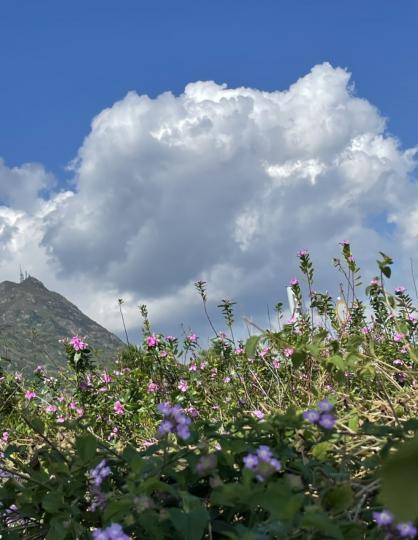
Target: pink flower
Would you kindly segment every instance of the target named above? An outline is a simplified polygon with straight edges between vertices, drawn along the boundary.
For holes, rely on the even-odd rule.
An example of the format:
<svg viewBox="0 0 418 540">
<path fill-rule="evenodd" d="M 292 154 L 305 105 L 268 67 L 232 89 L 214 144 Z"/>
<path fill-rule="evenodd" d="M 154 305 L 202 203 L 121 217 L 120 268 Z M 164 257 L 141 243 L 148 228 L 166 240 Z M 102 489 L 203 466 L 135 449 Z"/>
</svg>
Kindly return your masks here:
<svg viewBox="0 0 418 540">
<path fill-rule="evenodd" d="M 404 346 L 400 349 L 400 352 L 404 354 L 408 353 L 408 348 Z"/>
<path fill-rule="evenodd" d="M 270 347 L 266 346 L 268 347 L 263 348 L 262 351 L 259 352 L 259 356 L 263 358 L 269 353 L 270 349 Z"/>
<path fill-rule="evenodd" d="M 166 351 L 160 351 L 159 356 L 162 357 L 166 357 L 168 354 L 168 352 Z"/>
<path fill-rule="evenodd" d="M 395 293 L 397 294 L 401 294 L 405 292 L 406 290 L 406 288 L 402 286 L 395 288 Z"/>
<path fill-rule="evenodd" d="M 187 338 L 189 342 L 196 343 L 198 339 L 197 335 L 196 334 L 192 334 L 188 336 L 187 337 Z"/>
<path fill-rule="evenodd" d="M 261 410 L 255 410 L 254 409 L 253 414 L 257 419 L 263 419 L 265 415 L 264 414 Z"/>
<path fill-rule="evenodd" d="M 229 376 L 226 376 L 223 380 L 223 382 L 227 384 L 228 383 L 232 380 L 231 379 Z"/>
<path fill-rule="evenodd" d="M 70 341 L 70 346 L 71 344 L 74 349 L 74 350 L 78 351 L 86 349 L 88 346 L 88 344 L 82 341 L 82 339 L 78 336 L 73 336 Z"/>
<path fill-rule="evenodd" d="M 14 377 L 16 381 L 22 381 L 23 377 L 23 374 L 19 372 L 15 372 L 15 373 Z"/>
<path fill-rule="evenodd" d="M 241 354 L 245 352 L 244 348 L 240 347 L 239 347 L 237 348 L 236 348 L 234 352 L 236 353 L 234 354 Z"/>
<path fill-rule="evenodd" d="M 304 250 L 299 250 L 297 253 L 297 257 L 301 258 L 302 257 L 308 255 L 308 251 L 303 249 Z"/>
<path fill-rule="evenodd" d="M 148 347 L 156 347 L 156 346 L 158 343 L 158 339 L 153 335 L 146 337 L 146 343 Z"/>
<path fill-rule="evenodd" d="M 158 391 L 159 387 L 159 385 L 153 382 L 150 382 L 147 387 L 147 391 L 150 393 L 154 393 L 154 392 Z"/>
<path fill-rule="evenodd" d="M 290 348 L 292 347 L 288 348 L 285 348 L 283 351 L 283 353 L 286 358 L 291 358 L 294 353 L 294 348 Z"/>
<path fill-rule="evenodd" d="M 56 418 L 56 422 L 59 423 L 63 423 L 65 422 L 65 418 L 64 416 L 60 416 Z"/>
<path fill-rule="evenodd" d="M 405 336 L 403 333 L 395 333 L 394 336 L 394 340 L 395 342 L 399 342 L 406 337 Z"/>
<path fill-rule="evenodd" d="M 36 397 L 36 392 L 30 390 L 26 391 L 26 392 L 24 396 L 29 401 Z"/>
<path fill-rule="evenodd" d="M 343 246 L 348 245 L 350 245 L 350 242 L 348 240 L 344 240 L 339 243 L 339 244 Z"/>
<path fill-rule="evenodd" d="M 55 413 L 57 410 L 57 406 L 53 405 L 48 405 L 45 410 L 46 410 L 47 413 Z"/>
<path fill-rule="evenodd" d="M 9 438 L 9 432 L 5 431 L 2 434 L 2 440 L 3 442 L 7 442 Z"/>
<path fill-rule="evenodd" d="M 84 409 L 82 408 L 78 408 L 77 407 L 76 412 L 78 416 L 78 417 L 82 417 L 84 414 Z"/>
<path fill-rule="evenodd" d="M 116 413 L 117 414 L 124 414 L 125 411 L 124 406 L 119 400 L 117 400 L 114 405 L 114 410 Z"/>
<path fill-rule="evenodd" d="M 172 342 L 176 340 L 177 338 L 171 335 L 169 335 L 165 337 L 166 341 Z"/>
<path fill-rule="evenodd" d="M 189 371 L 197 371 L 197 369 L 198 369 L 196 364 L 195 363 L 191 363 L 193 364 L 190 364 L 189 369 Z"/>
<path fill-rule="evenodd" d="M 416 323 L 418 319 L 417 319 L 416 315 L 412 314 L 410 314 L 409 313 L 408 318 L 411 322 Z"/>
<path fill-rule="evenodd" d="M 280 363 L 278 359 L 274 359 L 271 363 L 272 367 L 276 369 L 278 369 L 280 367 Z"/>
<path fill-rule="evenodd" d="M 370 331 L 368 327 L 367 326 L 363 326 L 365 327 L 362 327 L 361 332 L 366 335 L 367 333 L 368 335 Z"/>
<path fill-rule="evenodd" d="M 193 406 L 191 406 L 184 410 L 192 417 L 197 417 L 199 414 L 198 410 Z"/>
<path fill-rule="evenodd" d="M 102 381 L 106 384 L 108 384 L 112 382 L 112 379 L 110 375 L 106 372 L 104 372 L 101 377 Z"/>
<path fill-rule="evenodd" d="M 346 259 L 350 262 L 355 262 L 355 260 L 353 256 L 351 255 Z"/>
<path fill-rule="evenodd" d="M 292 286 L 296 286 L 299 285 L 299 282 L 297 278 L 292 278 L 290 282 L 291 287 Z"/>
<path fill-rule="evenodd" d="M 207 363 L 206 361 L 202 361 L 200 364 L 200 369 L 202 370 L 206 368 L 208 364 Z"/>
<path fill-rule="evenodd" d="M 378 279 L 375 278 L 370 281 L 370 285 L 379 285 L 379 283 Z"/>
<path fill-rule="evenodd" d="M 181 379 L 178 385 L 178 389 L 182 392 L 186 392 L 188 389 L 188 384 L 186 380 Z"/>
<path fill-rule="evenodd" d="M 393 365 L 398 366 L 400 366 L 404 364 L 403 360 L 399 359 L 395 359 L 394 361 L 393 359 Z"/>
<path fill-rule="evenodd" d="M 296 314 L 295 314 L 293 315 L 292 315 L 290 319 L 287 322 L 287 324 L 294 324 L 297 320 L 298 318 Z"/>
</svg>

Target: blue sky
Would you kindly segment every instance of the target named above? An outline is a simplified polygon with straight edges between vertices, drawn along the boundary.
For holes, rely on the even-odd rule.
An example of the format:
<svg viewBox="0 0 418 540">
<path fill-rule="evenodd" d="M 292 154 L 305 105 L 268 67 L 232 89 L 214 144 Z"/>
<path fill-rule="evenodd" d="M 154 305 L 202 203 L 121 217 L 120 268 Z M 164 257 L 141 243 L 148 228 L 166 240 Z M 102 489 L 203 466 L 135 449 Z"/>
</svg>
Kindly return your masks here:
<svg viewBox="0 0 418 540">
<path fill-rule="evenodd" d="M 73 158 L 95 115 L 131 90 L 155 96 L 167 90 L 180 94 L 189 81 L 212 80 L 232 86 L 248 86 L 266 90 L 284 89 L 318 63 L 329 61 L 332 65 L 345 67 L 352 72 L 358 93 L 372 102 L 389 120 L 388 128 L 407 146 L 417 144 L 418 97 L 418 3 L 414 0 L 353 0 L 345 2 L 333 0 L 151 0 L 73 0 L 69 2 L 21 0 L 2 0 L 0 9 L 0 154 L 10 166 L 29 161 L 39 161 L 61 178 L 67 177 L 63 167 Z"/>
<path fill-rule="evenodd" d="M 128 326 L 138 329 L 138 304 L 148 303 L 152 319 L 171 333 L 178 332 L 180 322 L 204 334 L 201 307 L 192 282 L 207 280 L 211 312 L 222 298 L 233 297 L 241 314 L 251 316 L 262 325 L 266 322 L 266 306 L 286 299 L 286 285 L 298 272 L 296 250 L 310 249 L 318 275 L 317 290 L 326 289 L 336 297 L 340 278 L 331 265 L 342 238 L 351 240 L 366 281 L 374 275 L 379 250 L 395 259 L 394 285 L 410 286 L 409 257 L 418 251 L 418 186 L 417 179 L 418 117 L 418 3 L 414 0 L 174 0 L 73 0 L 67 3 L 48 0 L 2 0 L 0 8 L 0 279 L 17 280 L 19 266 L 74 302 L 91 317 L 115 332 L 121 332 L 117 298 L 124 297 Z"/>
</svg>

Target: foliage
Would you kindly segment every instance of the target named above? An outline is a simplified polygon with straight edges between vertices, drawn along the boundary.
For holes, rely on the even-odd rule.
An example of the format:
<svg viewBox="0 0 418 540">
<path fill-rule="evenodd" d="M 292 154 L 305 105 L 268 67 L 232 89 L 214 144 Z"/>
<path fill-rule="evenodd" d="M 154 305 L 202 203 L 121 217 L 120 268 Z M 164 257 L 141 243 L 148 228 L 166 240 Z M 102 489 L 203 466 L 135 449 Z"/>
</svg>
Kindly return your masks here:
<svg viewBox="0 0 418 540">
<path fill-rule="evenodd" d="M 343 295 L 347 316 L 338 315 L 331 295 L 314 291 L 314 268 L 307 250 L 298 251 L 299 264 L 310 298 L 306 308 L 303 302 L 303 285 L 295 277 L 291 283 L 299 310 L 278 330 L 265 330 L 241 343 L 234 337 L 234 302 L 223 299 L 219 305 L 229 334 L 216 330 L 208 314 L 206 282 L 195 283 L 214 336 L 209 348 L 203 350 L 195 333 L 180 339 L 153 332 L 146 307 L 141 305 L 144 339 L 140 347 L 128 343 L 111 370 L 93 364 L 89 345 L 77 336 L 65 342 L 69 370 L 53 378 L 39 366 L 31 379 L 10 371 L 2 373 L 0 385 L 2 432 L 0 446 L 0 527 L 2 539 L 142 538 L 169 539 L 354 539 L 415 538 L 418 461 L 418 422 L 416 412 L 417 315 L 411 299 L 402 286 L 389 295 L 383 280 L 390 278 L 391 258 L 382 253 L 379 263 L 380 277 L 374 278 L 366 290 L 373 316 L 367 323 L 365 304 L 358 298 L 361 276 L 347 240 L 343 242 L 341 259 L 334 259 L 334 265 L 346 277 L 347 291 Z M 282 318 L 282 304 L 276 304 L 277 317 Z"/>
</svg>

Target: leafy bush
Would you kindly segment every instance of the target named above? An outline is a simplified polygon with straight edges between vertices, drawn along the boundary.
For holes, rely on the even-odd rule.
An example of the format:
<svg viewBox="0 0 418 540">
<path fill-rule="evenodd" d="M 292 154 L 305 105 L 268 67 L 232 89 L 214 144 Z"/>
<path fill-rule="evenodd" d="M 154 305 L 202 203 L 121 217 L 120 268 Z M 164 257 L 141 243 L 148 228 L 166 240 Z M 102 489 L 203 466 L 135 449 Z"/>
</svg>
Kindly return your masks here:
<svg viewBox="0 0 418 540">
<path fill-rule="evenodd" d="M 304 538 L 308 539 L 415 538 L 415 522 L 418 518 L 418 421 L 416 415 L 417 316 L 411 298 L 402 286 L 389 295 L 385 284 L 393 260 L 383 253 L 378 263 L 379 275 L 365 288 L 373 315 L 371 324 L 366 318 L 366 306 L 357 296 L 362 280 L 348 242 L 343 241 L 341 259 L 334 259 L 334 266 L 345 275 L 347 285 L 342 316 L 329 294 L 313 291 L 314 270 L 308 251 L 298 251 L 299 266 L 309 294 L 309 305 L 304 310 L 302 284 L 295 277 L 291 283 L 298 310 L 277 330 L 261 331 L 244 342 L 235 340 L 233 302 L 225 299 L 220 303 L 228 334 L 216 330 L 208 314 L 206 284 L 202 281 L 195 283 L 215 336 L 209 349 L 201 349 L 195 333 L 180 340 L 153 332 L 145 306 L 140 306 L 145 325 L 142 346 L 128 345 L 109 372 L 93 363 L 87 343 L 77 336 L 64 343 L 68 357 L 68 370 L 53 378 L 40 367 L 29 380 L 18 373 L 3 373 L 0 388 L 2 423 L 0 470 L 0 519 L 2 539 L 125 539 L 271 539 Z M 282 324 L 282 304 L 275 307 Z"/>
</svg>

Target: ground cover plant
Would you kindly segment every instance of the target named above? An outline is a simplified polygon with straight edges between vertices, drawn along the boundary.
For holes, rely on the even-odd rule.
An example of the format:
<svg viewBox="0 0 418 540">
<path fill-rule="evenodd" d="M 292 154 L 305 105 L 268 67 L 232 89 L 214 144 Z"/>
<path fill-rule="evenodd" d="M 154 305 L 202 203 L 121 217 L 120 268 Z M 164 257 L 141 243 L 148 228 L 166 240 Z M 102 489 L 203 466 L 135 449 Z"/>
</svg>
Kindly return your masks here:
<svg viewBox="0 0 418 540">
<path fill-rule="evenodd" d="M 297 252 L 301 277 L 290 282 L 299 309 L 285 322 L 281 303 L 275 307 L 280 326 L 279 330 L 260 330 L 244 342 L 234 339 L 234 303 L 224 299 L 219 306 L 225 316 L 225 332 L 216 329 L 208 315 L 206 283 L 195 283 L 214 335 L 210 348 L 201 349 L 198 336 L 190 332 L 184 339 L 158 334 L 149 321 L 146 306 L 141 306 L 144 338 L 140 346 L 128 345 L 117 359 L 113 370 L 100 367 L 88 345 L 88 338 L 74 336 L 64 341 L 69 369 L 50 375 L 39 365 L 31 378 L 16 372 L 2 372 L 0 384 L 0 534 L 2 539 L 203 539 L 380 539 L 415 538 L 418 517 L 417 314 L 410 295 L 401 285 L 390 292 L 391 258 L 382 253 L 377 263 L 378 275 L 366 286 L 368 305 L 360 300 L 361 276 L 348 241 L 344 241 L 334 265 L 345 277 L 346 290 L 342 289 L 344 311 L 336 310 L 335 302 L 328 294 L 314 291 L 314 270 L 308 251 Z M 302 289 L 308 290 L 309 306 L 305 308 Z"/>
</svg>

